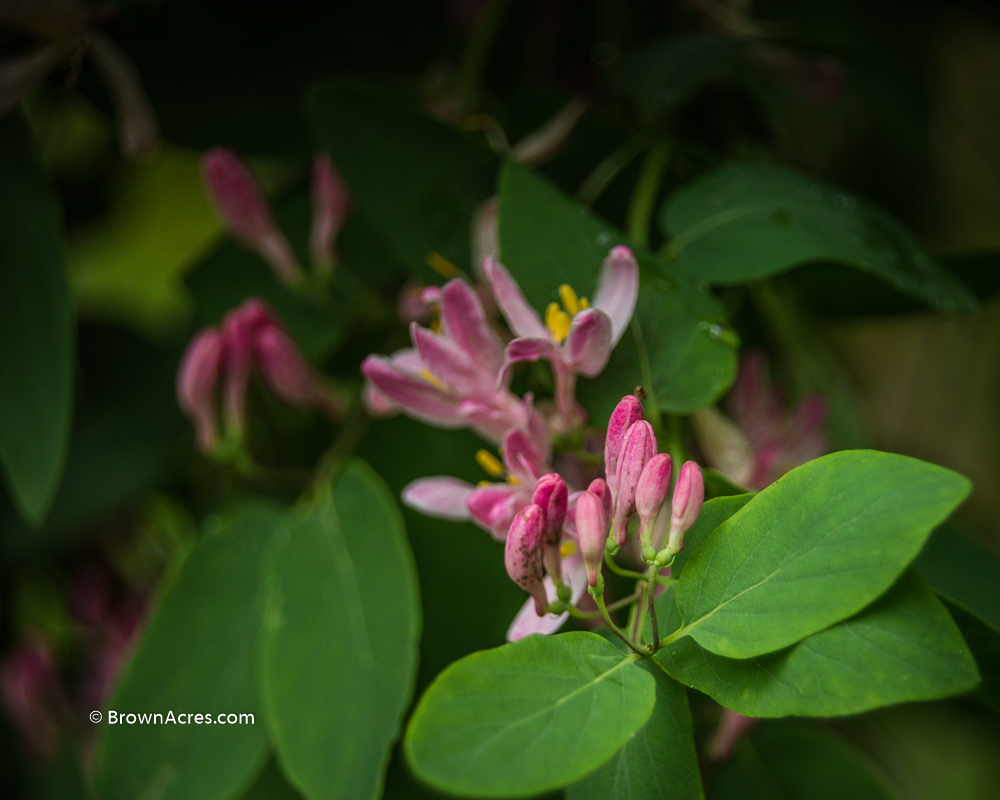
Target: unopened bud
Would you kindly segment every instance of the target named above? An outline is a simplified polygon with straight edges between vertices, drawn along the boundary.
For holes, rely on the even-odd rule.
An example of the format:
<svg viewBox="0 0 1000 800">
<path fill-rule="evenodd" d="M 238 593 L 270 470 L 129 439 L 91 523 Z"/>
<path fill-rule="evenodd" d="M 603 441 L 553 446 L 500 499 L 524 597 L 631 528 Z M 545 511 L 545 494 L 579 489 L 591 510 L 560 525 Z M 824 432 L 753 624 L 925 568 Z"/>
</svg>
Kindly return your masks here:
<svg viewBox="0 0 1000 800">
<path fill-rule="evenodd" d="M 592 481 L 588 487 L 588 491 L 596 495 L 601 499 L 606 521 L 612 520 L 612 512 L 613 502 L 611 490 L 607 483 L 604 479 L 598 478 Z"/>
<path fill-rule="evenodd" d="M 549 473 L 539 478 L 535 485 L 532 502 L 540 506 L 545 514 L 545 541 L 548 546 L 557 546 L 567 514 L 568 490 L 564 480 L 557 473 Z"/>
<path fill-rule="evenodd" d="M 203 452 L 210 451 L 218 439 L 218 432 L 215 391 L 219 381 L 224 357 L 225 345 L 222 332 L 215 328 L 205 328 L 192 339 L 184 354 L 177 374 L 177 396 L 180 407 L 195 425 L 197 446 Z"/>
<path fill-rule="evenodd" d="M 638 399 L 631 394 L 622 398 L 611 415 L 608 425 L 605 446 L 605 470 L 607 482 L 613 493 L 617 491 L 617 465 L 624 439 L 626 433 L 633 423 L 643 419 L 643 411 L 642 406 Z"/>
<path fill-rule="evenodd" d="M 590 491 L 582 493 L 577 500 L 575 517 L 580 549 L 587 569 L 589 584 L 594 587 L 600 574 L 605 552 L 605 543 L 607 539 L 608 528 L 602 500 Z"/>
<path fill-rule="evenodd" d="M 614 499 L 614 514 L 613 535 L 619 546 L 623 546 L 627 538 L 628 521 L 635 508 L 636 489 L 645 464 L 656 454 L 657 445 L 652 426 L 644 419 L 632 424 L 625 435 L 617 465 L 616 483 L 617 487 Z"/>
<path fill-rule="evenodd" d="M 323 153 L 315 158 L 313 171 L 312 186 L 313 218 L 311 234 L 311 254 L 316 270 L 322 273 L 329 273 L 334 263 L 334 242 L 350 210 L 351 204 L 351 197 L 346 185 L 334 166 L 329 156 Z"/>
<path fill-rule="evenodd" d="M 671 530 L 666 550 L 671 554 L 679 552 L 683 549 L 683 536 L 698 518 L 704 501 L 704 479 L 700 468 L 694 461 L 689 461 L 682 465 L 672 501 Z"/>
<path fill-rule="evenodd" d="M 505 546 L 505 564 L 507 572 L 513 581 L 532 595 L 535 601 L 535 608 L 538 616 L 542 616 L 547 612 L 548 601 L 543 582 L 544 572 L 543 560 L 544 540 L 544 512 L 538 505 L 530 504 L 516 514 L 511 523 Z"/>
<path fill-rule="evenodd" d="M 335 418 L 343 414 L 343 405 L 303 356 L 295 343 L 287 333 L 276 325 L 272 324 L 262 328 L 257 332 L 254 343 L 259 366 L 264 379 L 270 390 L 277 398 L 293 406 L 316 408 Z"/>
<path fill-rule="evenodd" d="M 241 159 L 232 152 L 223 148 L 213 148 L 203 156 L 201 164 L 203 177 L 210 196 L 223 219 L 227 229 L 235 239 L 261 256 L 270 264 L 279 280 L 287 285 L 300 281 L 301 271 L 287 240 L 275 224 L 267 201 L 255 177 Z"/>
<path fill-rule="evenodd" d="M 636 487 L 635 502 L 636 510 L 640 518 L 639 539 L 644 546 L 651 544 L 654 525 L 669 492 L 672 467 L 671 457 L 667 454 L 656 454 L 645 465 Z"/>
</svg>

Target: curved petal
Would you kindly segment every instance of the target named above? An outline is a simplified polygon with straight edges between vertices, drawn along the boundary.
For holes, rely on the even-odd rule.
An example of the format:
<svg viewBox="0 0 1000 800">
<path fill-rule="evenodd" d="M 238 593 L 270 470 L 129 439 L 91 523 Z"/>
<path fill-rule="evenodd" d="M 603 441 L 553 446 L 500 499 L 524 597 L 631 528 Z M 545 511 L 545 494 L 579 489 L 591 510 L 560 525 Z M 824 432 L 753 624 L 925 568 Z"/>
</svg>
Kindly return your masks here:
<svg viewBox="0 0 1000 800">
<path fill-rule="evenodd" d="M 539 316 L 527 301 L 516 282 L 507 270 L 495 258 L 488 258 L 483 266 L 483 270 L 500 310 L 516 336 L 527 338 L 548 338 L 548 330 Z"/>
<path fill-rule="evenodd" d="M 361 370 L 365 377 L 389 400 L 411 416 L 434 425 L 449 428 L 462 427 L 466 422 L 459 412 L 458 402 L 447 393 L 417 375 L 402 369 L 391 360 L 383 356 L 369 355 L 362 364 Z"/>
<path fill-rule="evenodd" d="M 432 374 L 454 390 L 456 394 L 462 397 L 473 395 L 490 395 L 494 394 L 495 372 L 483 372 L 479 363 L 452 339 L 446 336 L 436 334 L 414 322 L 410 327 L 411 337 L 416 349 Z"/>
<path fill-rule="evenodd" d="M 412 482 L 403 489 L 401 497 L 404 504 L 428 516 L 444 519 L 460 521 L 470 520 L 471 516 L 467 504 L 469 496 L 475 488 L 472 484 L 450 476 L 435 476 L 418 479 Z"/>
<path fill-rule="evenodd" d="M 600 373 L 606 365 L 612 349 L 612 323 L 607 314 L 596 308 L 591 308 L 581 312 L 574 317 L 564 345 L 564 352 L 572 368 L 578 373 L 588 377 L 594 377 Z"/>
<path fill-rule="evenodd" d="M 635 256 L 629 248 L 618 245 L 611 250 L 602 267 L 592 305 L 604 311 L 610 319 L 612 326 L 612 348 L 618 343 L 632 316 L 636 303 L 639 285 L 638 265 Z"/>
<path fill-rule="evenodd" d="M 503 346 L 499 338 L 488 323 L 481 301 L 473 288 L 462 279 L 455 279 L 445 285 L 441 294 L 441 314 L 445 332 L 474 362 L 480 364 L 482 369 L 494 375 L 499 371 L 503 361 Z"/>
<path fill-rule="evenodd" d="M 549 471 L 549 466 L 543 455 L 544 447 L 539 447 L 525 430 L 518 428 L 508 432 L 503 441 L 503 450 L 504 462 L 510 474 L 527 486 L 533 491 L 534 485 L 540 476 Z"/>
<path fill-rule="evenodd" d="M 530 503 L 532 493 L 521 486 L 510 484 L 488 484 L 472 490 L 467 499 L 467 507 L 474 522 L 491 533 L 496 540 L 504 541 L 513 518 L 519 510 Z"/>
<path fill-rule="evenodd" d="M 498 377 L 497 385 L 500 386 L 508 383 L 510 370 L 513 364 L 523 361 L 536 361 L 543 358 L 555 364 L 563 361 L 563 350 L 551 338 L 517 338 L 509 342 L 505 351 L 503 367 Z"/>
</svg>

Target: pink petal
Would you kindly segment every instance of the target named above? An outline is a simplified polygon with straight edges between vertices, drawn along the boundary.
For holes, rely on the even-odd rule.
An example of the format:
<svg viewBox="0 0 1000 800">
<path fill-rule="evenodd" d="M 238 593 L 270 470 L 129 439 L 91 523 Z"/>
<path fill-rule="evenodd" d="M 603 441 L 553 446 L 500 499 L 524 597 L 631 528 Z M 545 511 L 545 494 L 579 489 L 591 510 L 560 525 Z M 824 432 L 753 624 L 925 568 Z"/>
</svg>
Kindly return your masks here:
<svg viewBox="0 0 1000 800">
<path fill-rule="evenodd" d="M 534 599 L 529 599 L 514 618 L 506 634 L 507 642 L 513 642 L 534 633 L 545 635 L 551 634 L 560 629 L 570 615 L 566 612 L 560 615 L 546 614 L 540 617 L 536 613 Z M 578 553 L 574 553 L 563 560 L 563 569 L 564 577 L 570 585 L 572 592 L 571 603 L 576 605 L 582 596 L 587 585 L 587 575 L 582 556 Z M 543 584 L 549 604 L 557 599 L 557 592 L 553 581 L 546 575 Z"/>
<path fill-rule="evenodd" d="M 210 451 L 218 437 L 216 410 L 215 389 L 219 382 L 225 349 L 224 337 L 218 329 L 209 327 L 202 330 L 191 340 L 184 354 L 177 374 L 177 399 L 182 410 L 195 423 L 197 446 L 203 452 Z"/>
<path fill-rule="evenodd" d="M 563 362 L 563 350 L 551 338 L 517 338 L 508 343 L 504 356 L 504 363 L 498 379 L 498 386 L 508 383 L 509 374 L 513 364 L 523 361 L 536 361 L 541 358 L 546 359 L 554 365 Z"/>
<path fill-rule="evenodd" d="M 488 258 L 483 266 L 483 270 L 500 310 L 517 337 L 547 339 L 550 333 L 536 312 L 528 303 L 516 282 L 507 270 L 495 258 Z"/>
<path fill-rule="evenodd" d="M 533 486 L 540 476 L 548 471 L 548 465 L 543 457 L 541 448 L 525 430 L 519 428 L 510 431 L 505 435 L 503 443 L 503 451 L 504 461 L 509 472 L 524 484 Z"/>
<path fill-rule="evenodd" d="M 495 376 L 500 370 L 503 362 L 503 347 L 499 338 L 487 321 L 481 301 L 473 288 L 463 280 L 455 279 L 444 285 L 441 296 L 441 314 L 445 332 L 467 355 L 474 363 L 478 363 L 483 371 Z"/>
<path fill-rule="evenodd" d="M 564 352 L 572 368 L 577 372 L 587 377 L 593 377 L 599 374 L 606 365 L 612 349 L 612 324 L 607 314 L 596 308 L 591 308 L 581 312 L 574 317 L 564 345 Z"/>
<path fill-rule="evenodd" d="M 269 325 L 258 330 L 254 343 L 258 365 L 265 381 L 274 395 L 290 405 L 317 408 L 335 417 L 343 413 L 344 406 L 311 365 L 307 362 L 295 343 L 285 331 L 276 325 Z"/>
<path fill-rule="evenodd" d="M 489 395 L 494 393 L 495 373 L 484 374 L 479 364 L 451 338 L 438 334 L 411 322 L 410 331 L 412 340 L 423 362 L 433 375 L 454 390 L 456 394 L 462 397 L 481 395 Z"/>
<path fill-rule="evenodd" d="M 602 267 L 592 306 L 606 312 L 612 324 L 612 348 L 617 344 L 629 324 L 636 304 L 639 285 L 638 265 L 635 256 L 629 248 L 618 245 L 611 250 Z"/>
<path fill-rule="evenodd" d="M 407 485 L 402 492 L 402 502 L 428 516 L 444 519 L 462 521 L 471 519 L 467 500 L 476 487 L 459 479 L 447 476 L 437 476 L 418 479 Z"/>
<path fill-rule="evenodd" d="M 459 412 L 458 402 L 448 394 L 419 376 L 401 369 L 391 360 L 383 356 L 369 355 L 362 364 L 361 370 L 365 377 L 387 398 L 408 414 L 422 421 L 445 428 L 456 428 L 464 426 L 466 422 Z"/>
<path fill-rule="evenodd" d="M 474 489 L 467 498 L 467 507 L 474 522 L 491 533 L 495 539 L 502 541 L 506 538 L 510 525 L 516 513 L 531 502 L 531 493 L 522 487 L 511 484 L 488 484 Z"/>
</svg>

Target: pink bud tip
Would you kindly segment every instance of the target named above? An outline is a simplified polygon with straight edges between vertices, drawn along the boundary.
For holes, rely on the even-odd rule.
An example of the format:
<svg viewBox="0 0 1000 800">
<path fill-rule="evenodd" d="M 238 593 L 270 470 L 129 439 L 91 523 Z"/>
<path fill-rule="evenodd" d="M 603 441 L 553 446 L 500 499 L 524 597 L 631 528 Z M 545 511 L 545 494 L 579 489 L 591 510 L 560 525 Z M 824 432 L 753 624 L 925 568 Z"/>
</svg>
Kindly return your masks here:
<svg viewBox="0 0 1000 800">
<path fill-rule="evenodd" d="M 203 452 L 210 451 L 218 439 L 215 399 L 215 390 L 219 381 L 225 352 L 225 345 L 223 333 L 215 328 L 205 328 L 192 339 L 185 352 L 178 371 L 177 382 L 177 396 L 181 410 L 195 423 L 197 447 Z"/>
<path fill-rule="evenodd" d="M 605 449 L 605 468 L 606 478 L 612 492 L 616 491 L 617 465 L 625 434 L 632 424 L 644 418 L 642 406 L 638 399 L 631 394 L 622 398 L 610 417 L 606 436 Z"/>
<path fill-rule="evenodd" d="M 681 468 L 672 502 L 671 529 L 667 550 L 674 553 L 679 552 L 683 549 L 683 536 L 698 518 L 704 501 L 704 479 L 700 468 L 694 461 L 688 461 Z"/>
<path fill-rule="evenodd" d="M 641 474 L 636 488 L 635 505 L 640 519 L 639 538 L 642 545 L 650 545 L 652 536 L 653 528 L 669 491 L 672 468 L 672 458 L 667 454 L 656 454 L 646 464 Z"/>
<path fill-rule="evenodd" d="M 577 499 L 575 518 L 581 552 L 587 569 L 589 586 L 596 585 L 603 561 L 608 530 L 603 499 L 589 490 Z"/>
<path fill-rule="evenodd" d="M 539 505 L 530 504 L 516 514 L 511 524 L 505 544 L 505 564 L 508 574 L 514 582 L 531 594 L 535 600 L 536 613 L 541 617 L 546 613 L 548 602 L 543 582 L 544 574 L 544 535 L 545 513 Z"/>
<path fill-rule="evenodd" d="M 535 485 L 532 502 L 542 508 L 545 514 L 544 536 L 546 544 L 551 547 L 558 546 L 561 532 L 566 518 L 568 502 L 568 491 L 564 480 L 557 473 L 549 473 L 539 478 Z"/>
<path fill-rule="evenodd" d="M 606 521 L 612 520 L 612 510 L 613 502 L 611 489 L 605 479 L 597 478 L 589 484 L 588 491 L 594 494 L 600 498 L 602 502 Z"/>
<path fill-rule="evenodd" d="M 628 521 L 635 508 L 636 491 L 639 479 L 646 464 L 656 453 L 657 445 L 654 432 L 649 422 L 641 420 L 631 424 L 625 435 L 617 465 L 614 520 L 614 536 L 618 545 L 623 546 L 627 538 Z"/>
<path fill-rule="evenodd" d="M 316 408 L 336 418 L 342 414 L 343 408 L 339 400 L 305 359 L 292 338 L 277 324 L 272 323 L 261 327 L 256 333 L 254 347 L 260 371 L 271 392 L 279 399 L 293 406 Z"/>
</svg>

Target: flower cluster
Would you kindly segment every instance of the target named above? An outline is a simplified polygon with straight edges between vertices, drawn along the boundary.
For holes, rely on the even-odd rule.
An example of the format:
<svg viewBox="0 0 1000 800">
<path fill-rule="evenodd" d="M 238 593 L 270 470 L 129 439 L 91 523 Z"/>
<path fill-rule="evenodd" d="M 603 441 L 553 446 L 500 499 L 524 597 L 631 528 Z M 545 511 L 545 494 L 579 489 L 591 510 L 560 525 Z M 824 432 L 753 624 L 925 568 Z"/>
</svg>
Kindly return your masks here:
<svg viewBox="0 0 1000 800">
<path fill-rule="evenodd" d="M 251 298 L 226 315 L 220 327 L 206 327 L 191 340 L 178 370 L 177 393 L 180 406 L 195 425 L 198 448 L 204 452 L 212 452 L 222 441 L 217 411 L 217 390 L 222 386 L 222 414 L 226 441 L 237 443 L 242 440 L 246 418 L 246 399 L 252 373 L 257 370 L 274 396 L 292 406 L 316 408 L 334 417 L 342 416 L 344 404 L 308 363 L 267 304 L 257 298 Z"/>
</svg>

